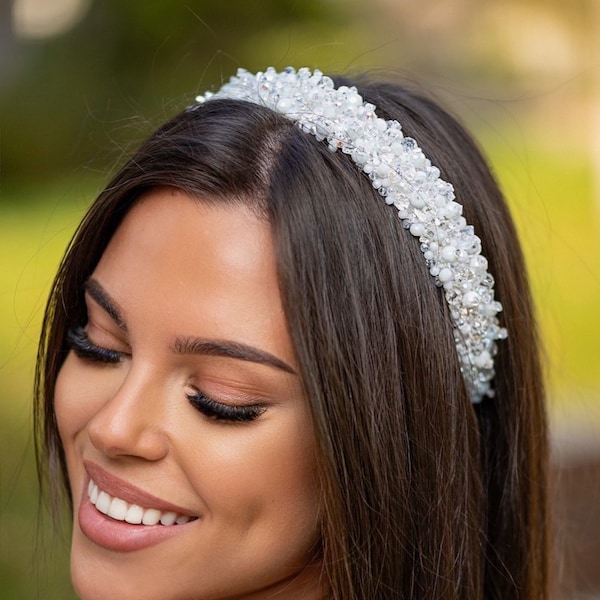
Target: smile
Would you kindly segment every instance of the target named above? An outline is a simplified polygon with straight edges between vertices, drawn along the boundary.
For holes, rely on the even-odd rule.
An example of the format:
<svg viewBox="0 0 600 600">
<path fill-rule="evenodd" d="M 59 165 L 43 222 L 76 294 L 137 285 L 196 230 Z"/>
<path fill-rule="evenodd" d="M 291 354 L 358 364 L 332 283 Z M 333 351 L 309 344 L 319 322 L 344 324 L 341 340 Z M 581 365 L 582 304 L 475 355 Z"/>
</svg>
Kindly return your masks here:
<svg viewBox="0 0 600 600">
<path fill-rule="evenodd" d="M 160 523 L 165 526 L 170 526 L 184 524 L 193 519 L 188 515 L 181 515 L 171 511 L 161 511 L 155 508 L 144 508 L 135 504 L 131 504 L 120 498 L 109 494 L 98 487 L 99 486 L 91 478 L 88 485 L 88 498 L 98 511 L 118 521 L 124 521 L 130 524 L 139 525 L 156 525 Z"/>
</svg>

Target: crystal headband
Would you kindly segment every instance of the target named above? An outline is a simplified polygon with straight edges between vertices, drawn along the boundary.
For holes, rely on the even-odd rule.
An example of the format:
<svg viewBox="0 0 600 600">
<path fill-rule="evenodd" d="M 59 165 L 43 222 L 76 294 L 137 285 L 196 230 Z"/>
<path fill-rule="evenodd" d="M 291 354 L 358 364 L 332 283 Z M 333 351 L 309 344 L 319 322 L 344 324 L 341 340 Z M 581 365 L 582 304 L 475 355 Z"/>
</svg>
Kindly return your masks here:
<svg viewBox="0 0 600 600">
<path fill-rule="evenodd" d="M 503 308 L 494 298 L 494 279 L 487 269 L 488 261 L 481 254 L 481 241 L 462 215 L 462 206 L 456 202 L 453 186 L 440 178 L 440 172 L 426 157 L 413 138 L 405 137 L 398 121 L 377 118 L 374 105 L 364 102 L 355 87 L 340 86 L 336 89 L 332 80 L 317 70 L 287 68 L 281 73 L 270 67 L 265 71 L 253 74 L 241 69 L 215 94 L 208 92 L 196 98 L 198 104 L 214 99 L 232 99 L 246 101 L 270 108 L 296 123 L 301 130 L 327 143 L 331 151 L 340 150 L 349 156 L 369 178 L 387 204 L 395 206 L 405 229 L 418 239 L 427 266 L 437 285 L 443 288 L 454 325 L 454 337 L 461 369 L 471 401 L 478 404 L 484 396 L 493 396 L 491 381 L 494 376 L 494 357 L 496 353 L 496 341 L 507 337 L 506 329 L 500 327 L 496 314 Z"/>
</svg>

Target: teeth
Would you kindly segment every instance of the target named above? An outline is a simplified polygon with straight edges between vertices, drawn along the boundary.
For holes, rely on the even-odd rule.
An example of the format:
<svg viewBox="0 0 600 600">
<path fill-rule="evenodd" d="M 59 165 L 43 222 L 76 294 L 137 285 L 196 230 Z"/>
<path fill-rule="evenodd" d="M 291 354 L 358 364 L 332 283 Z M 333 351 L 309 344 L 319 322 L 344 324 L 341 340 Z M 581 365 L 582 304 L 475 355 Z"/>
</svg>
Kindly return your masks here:
<svg viewBox="0 0 600 600">
<path fill-rule="evenodd" d="M 123 521 L 132 524 L 154 525 L 161 524 L 165 526 L 170 526 L 176 524 L 184 524 L 192 520 L 192 517 L 185 515 L 179 515 L 171 511 L 162 512 L 156 509 L 150 508 L 146 509 L 134 504 L 129 504 L 125 501 L 117 497 L 113 497 L 99 488 L 91 478 L 88 487 L 88 496 L 92 504 L 101 512 L 116 520 Z"/>
<path fill-rule="evenodd" d="M 142 523 L 145 525 L 155 525 L 159 523 L 161 514 L 159 510 L 153 509 L 148 509 L 143 513 Z"/>
<path fill-rule="evenodd" d="M 125 519 L 125 521 L 131 524 L 141 524 L 143 519 L 144 509 L 137 505 L 131 505 L 128 510 Z"/>
<path fill-rule="evenodd" d="M 175 524 L 175 522 L 177 517 L 176 513 L 172 512 L 166 512 L 161 515 L 160 520 L 161 524 L 169 526 Z"/>
<path fill-rule="evenodd" d="M 117 520 L 124 520 L 127 514 L 129 506 L 126 502 L 119 498 L 113 498 L 110 505 L 108 512 L 109 516 Z"/>
<path fill-rule="evenodd" d="M 108 514 L 109 508 L 110 508 L 111 498 L 106 492 L 102 491 L 98 494 L 98 498 L 95 506 L 98 510 L 104 514 Z"/>
</svg>

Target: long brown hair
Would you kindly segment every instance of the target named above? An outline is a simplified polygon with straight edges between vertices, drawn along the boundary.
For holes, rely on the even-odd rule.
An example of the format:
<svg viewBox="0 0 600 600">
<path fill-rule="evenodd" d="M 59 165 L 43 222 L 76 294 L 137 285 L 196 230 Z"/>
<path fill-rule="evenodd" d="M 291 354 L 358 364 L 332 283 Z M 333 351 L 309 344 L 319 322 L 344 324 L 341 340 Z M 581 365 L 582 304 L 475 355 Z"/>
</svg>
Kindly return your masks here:
<svg viewBox="0 0 600 600">
<path fill-rule="evenodd" d="M 86 321 L 83 287 L 124 215 L 147 188 L 172 185 L 205 202 L 237 202 L 249 205 L 270 222 L 274 236 L 283 304 L 308 401 L 312 410 L 322 489 L 322 558 L 331 598 L 338 600 L 447 599 L 536 599 L 548 597 L 546 474 L 547 446 L 543 391 L 533 313 L 520 246 L 503 198 L 482 156 L 465 130 L 432 100 L 401 85 L 364 80 L 357 87 L 366 100 L 377 105 L 380 117 L 397 119 L 452 184 L 467 219 L 475 227 L 496 282 L 496 295 L 504 307 L 503 322 L 510 334 L 496 356 L 495 398 L 474 407 L 467 396 L 459 367 L 448 308 L 425 265 L 417 241 L 404 231 L 395 211 L 385 206 L 364 175 L 341 153 L 333 153 L 283 117 L 262 107 L 238 101 L 217 100 L 181 113 L 151 136 L 94 202 L 75 235 L 56 278 L 46 312 L 38 360 L 36 417 L 39 469 L 55 482 L 60 471 L 67 496 L 68 476 L 53 409 L 54 383 L 66 354 L 65 332 L 69 326 Z"/>
</svg>

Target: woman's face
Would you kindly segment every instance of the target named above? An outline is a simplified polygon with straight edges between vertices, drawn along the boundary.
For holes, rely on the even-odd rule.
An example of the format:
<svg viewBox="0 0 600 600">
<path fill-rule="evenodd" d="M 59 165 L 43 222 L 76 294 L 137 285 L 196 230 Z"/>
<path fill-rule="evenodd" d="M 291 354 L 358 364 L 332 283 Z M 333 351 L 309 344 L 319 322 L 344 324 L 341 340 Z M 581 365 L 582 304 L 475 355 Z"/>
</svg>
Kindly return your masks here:
<svg viewBox="0 0 600 600">
<path fill-rule="evenodd" d="M 315 462 L 315 441 L 279 294 L 273 245 L 269 226 L 244 207 L 202 203 L 172 189 L 153 190 L 133 207 L 108 245 L 85 290 L 89 321 L 69 332 L 71 350 L 56 382 L 55 411 L 66 456 L 74 507 L 72 574 L 75 588 L 83 599 L 200 599 L 319 598 L 319 498 Z"/>
</svg>

